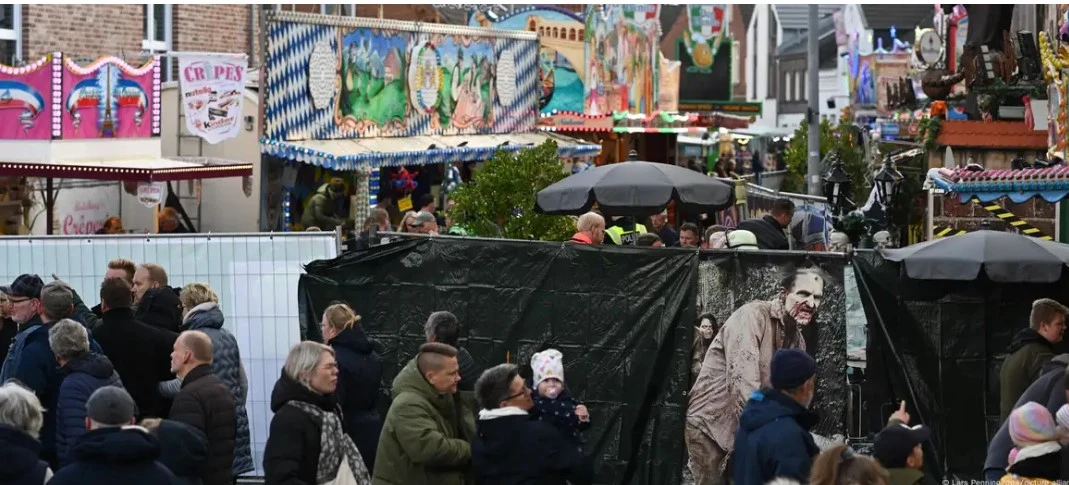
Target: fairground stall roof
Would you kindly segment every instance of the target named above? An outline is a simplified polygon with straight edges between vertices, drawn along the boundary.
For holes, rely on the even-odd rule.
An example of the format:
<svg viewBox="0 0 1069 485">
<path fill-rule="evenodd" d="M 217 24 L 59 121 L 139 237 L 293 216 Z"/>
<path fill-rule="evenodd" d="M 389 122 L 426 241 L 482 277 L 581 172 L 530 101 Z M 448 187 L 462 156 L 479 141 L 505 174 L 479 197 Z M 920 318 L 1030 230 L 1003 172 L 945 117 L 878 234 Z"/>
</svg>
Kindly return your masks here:
<svg viewBox="0 0 1069 485">
<path fill-rule="evenodd" d="M 978 121 L 946 120 L 941 123 L 936 143 L 941 146 L 949 146 L 953 148 L 1014 149 L 1025 149 L 1046 151 L 1048 147 L 1047 131 L 1037 131 L 1022 121 Z"/>
<path fill-rule="evenodd" d="M 267 32 L 262 153 L 338 170 L 488 160 L 497 149 L 518 150 L 552 138 L 562 157 L 593 157 L 601 151 L 599 145 L 536 132 L 538 105 L 538 46 L 537 33 L 286 12 L 270 12 Z"/>
<path fill-rule="evenodd" d="M 592 115 L 576 112 L 557 111 L 540 115 L 538 122 L 539 129 L 551 132 L 599 132 L 700 134 L 716 128 L 737 129 L 744 129 L 750 126 L 752 118 L 713 113 L 677 113 L 658 111 L 649 114 L 618 112 L 602 115 Z"/>
<path fill-rule="evenodd" d="M 53 53 L 23 68 L 0 65 L 0 175 L 54 178 L 139 181 L 143 182 L 229 177 L 252 176 L 251 164 L 204 158 L 178 159 L 163 158 L 160 140 L 160 61 L 156 56 L 140 67 L 134 67 L 115 57 L 104 57 L 83 68 L 59 53 Z"/>
<path fill-rule="evenodd" d="M 984 170 L 972 171 L 964 168 L 946 169 L 931 169 L 928 174 L 928 181 L 932 187 L 944 190 L 958 195 L 960 201 L 964 202 L 976 198 L 983 202 L 989 202 L 1005 196 L 1016 203 L 1022 203 L 1034 197 L 1040 197 L 1048 202 L 1057 202 L 1069 196 L 1069 167 L 1059 166 L 1039 169 L 999 170 Z"/>
</svg>

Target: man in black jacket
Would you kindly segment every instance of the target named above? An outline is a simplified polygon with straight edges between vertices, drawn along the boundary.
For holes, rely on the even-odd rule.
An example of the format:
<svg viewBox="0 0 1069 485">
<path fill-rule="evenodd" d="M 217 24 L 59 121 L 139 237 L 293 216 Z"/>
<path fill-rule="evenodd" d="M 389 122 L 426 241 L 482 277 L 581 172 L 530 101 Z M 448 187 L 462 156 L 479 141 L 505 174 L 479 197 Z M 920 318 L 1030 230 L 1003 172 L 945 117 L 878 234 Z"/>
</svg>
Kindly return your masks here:
<svg viewBox="0 0 1069 485">
<path fill-rule="evenodd" d="M 105 386 L 96 390 L 90 397 L 86 405 L 88 432 L 77 439 L 73 450 L 74 462 L 61 470 L 47 483 L 59 485 L 89 485 L 138 484 L 164 485 L 177 484 L 177 478 L 164 466 L 156 461 L 160 454 L 159 442 L 142 428 L 131 426 L 134 422 L 134 402 L 125 390 L 112 386 Z"/>
<path fill-rule="evenodd" d="M 481 409 L 477 425 L 478 435 L 472 447 L 472 467 L 475 473 L 476 484 L 535 483 L 547 485 L 572 483 L 578 485 L 591 484 L 594 477 L 592 461 L 553 427 L 544 421 L 531 420 L 528 412 L 533 406 L 531 391 L 526 385 L 516 365 L 502 364 L 485 371 L 476 383 L 475 392 Z M 522 437 L 523 446 L 516 445 L 518 437 Z"/>
<path fill-rule="evenodd" d="M 132 289 L 134 297 L 132 302 L 136 308 L 134 317 L 146 324 L 177 333 L 182 322 L 181 305 L 178 295 L 178 290 L 168 286 L 168 277 L 166 272 L 159 264 L 147 263 L 139 266 L 134 275 Z"/>
<path fill-rule="evenodd" d="M 232 467 L 237 430 L 237 417 L 232 394 L 219 378 L 212 373 L 212 343 L 207 334 L 199 331 L 186 331 L 179 335 L 171 355 L 171 368 L 182 382 L 182 388 L 175 400 L 170 413 L 170 419 L 190 425 L 204 432 L 209 442 L 210 457 L 202 471 L 201 477 L 204 485 L 233 485 Z"/>
<path fill-rule="evenodd" d="M 774 201 L 771 212 L 759 219 L 749 219 L 739 223 L 737 229 L 750 231 L 757 237 L 759 250 L 789 250 L 790 246 L 784 230 L 788 227 L 793 217 L 795 206 L 791 199 L 779 198 Z"/>
<path fill-rule="evenodd" d="M 131 307 L 131 287 L 124 278 L 107 278 L 101 286 L 100 295 L 102 314 L 101 323 L 93 333 L 103 352 L 111 361 L 137 405 L 140 418 L 153 417 L 166 417 L 169 407 L 157 390 L 158 382 L 171 380 L 170 362 L 166 356 L 173 347 L 177 334 L 145 324 L 137 320 Z"/>
</svg>

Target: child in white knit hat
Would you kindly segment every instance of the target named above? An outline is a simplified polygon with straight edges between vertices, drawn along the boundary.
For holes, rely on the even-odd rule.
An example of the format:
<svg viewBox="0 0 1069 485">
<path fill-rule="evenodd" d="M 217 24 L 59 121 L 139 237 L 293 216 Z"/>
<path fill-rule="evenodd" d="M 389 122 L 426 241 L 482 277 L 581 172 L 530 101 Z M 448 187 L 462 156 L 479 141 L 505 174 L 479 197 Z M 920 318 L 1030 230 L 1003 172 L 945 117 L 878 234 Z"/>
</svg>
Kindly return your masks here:
<svg viewBox="0 0 1069 485">
<path fill-rule="evenodd" d="M 532 418 L 547 422 L 557 428 L 567 440 L 575 444 L 577 448 L 582 449 L 582 439 L 581 432 L 589 428 L 591 423 L 589 413 L 585 406 L 576 402 L 564 384 L 563 354 L 553 348 L 534 354 L 531 361 L 534 391 L 533 395 L 534 405 L 530 413 Z"/>
</svg>

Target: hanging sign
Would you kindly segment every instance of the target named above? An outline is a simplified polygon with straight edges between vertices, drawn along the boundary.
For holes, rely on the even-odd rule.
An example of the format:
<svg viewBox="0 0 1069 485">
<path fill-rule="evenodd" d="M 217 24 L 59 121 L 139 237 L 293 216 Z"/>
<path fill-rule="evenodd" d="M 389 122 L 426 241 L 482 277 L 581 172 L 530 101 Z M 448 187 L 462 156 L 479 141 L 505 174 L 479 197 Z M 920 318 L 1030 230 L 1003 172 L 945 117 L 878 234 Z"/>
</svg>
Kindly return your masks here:
<svg viewBox="0 0 1069 485">
<path fill-rule="evenodd" d="M 164 184 L 160 182 L 154 183 L 143 183 L 138 185 L 137 192 L 138 201 L 143 205 L 150 208 L 156 206 L 162 201 L 163 197 Z"/>
<path fill-rule="evenodd" d="M 712 69 L 715 56 L 724 37 L 725 27 L 729 20 L 729 6 L 725 4 L 716 4 L 714 5 L 691 5 L 686 8 L 688 20 L 688 31 L 683 36 L 685 47 L 693 62 L 695 67 L 705 70 Z"/>
<path fill-rule="evenodd" d="M 181 80 L 181 99 L 188 131 L 202 138 L 209 143 L 214 144 L 237 135 L 241 129 L 241 125 L 247 58 L 231 56 L 181 56 L 179 60 L 179 69 Z"/>
</svg>

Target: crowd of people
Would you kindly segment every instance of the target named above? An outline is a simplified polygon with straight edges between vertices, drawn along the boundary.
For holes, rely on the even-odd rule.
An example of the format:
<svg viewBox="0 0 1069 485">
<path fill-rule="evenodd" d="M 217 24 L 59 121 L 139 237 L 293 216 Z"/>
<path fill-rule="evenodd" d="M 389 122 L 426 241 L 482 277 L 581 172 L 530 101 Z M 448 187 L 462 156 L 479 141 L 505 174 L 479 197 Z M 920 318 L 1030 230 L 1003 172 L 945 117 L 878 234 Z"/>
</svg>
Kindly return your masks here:
<svg viewBox="0 0 1069 485">
<path fill-rule="evenodd" d="M 691 222 L 682 223 L 677 230 L 668 222 L 668 213 L 663 211 L 649 218 L 649 226 L 637 222 L 633 217 L 615 216 L 608 219 L 597 212 L 589 212 L 579 217 L 576 226 L 577 231 L 569 241 L 579 244 L 635 245 L 645 247 L 673 247 L 715 249 L 761 250 L 790 250 L 790 244 L 785 231 L 793 218 L 795 207 L 791 200 L 783 198 L 775 200 L 770 213 L 758 218 L 741 221 L 735 229 L 717 224 L 708 224 L 703 227 Z"/>
<path fill-rule="evenodd" d="M 190 283 L 178 290 L 170 287 L 163 267 L 121 259 L 110 262 L 100 287 L 100 305 L 90 310 L 70 286 L 58 278 L 46 284 L 38 275 L 25 274 L 0 289 L 0 329 L 3 333 L 0 400 L 0 484 L 85 484 L 140 483 L 224 485 L 253 469 L 246 404 L 248 384 L 236 339 L 224 326 L 218 295 L 205 283 Z M 470 354 L 459 345 L 460 321 L 450 312 L 432 312 L 425 326 L 427 341 L 394 379 L 388 412 L 382 417 L 377 409 L 383 372 L 381 355 L 360 324 L 360 317 L 345 303 L 329 305 L 321 317 L 324 342 L 304 341 L 291 348 L 271 395 L 272 419 L 263 457 L 266 484 L 423 484 L 593 483 L 594 468 L 582 434 L 591 424 L 591 415 L 565 385 L 563 355 L 552 348 L 536 354 L 530 363 L 533 377 L 525 381 L 516 365 L 505 363 L 480 372 Z M 516 435 L 534 440 L 530 449 L 515 446 Z"/>
</svg>

